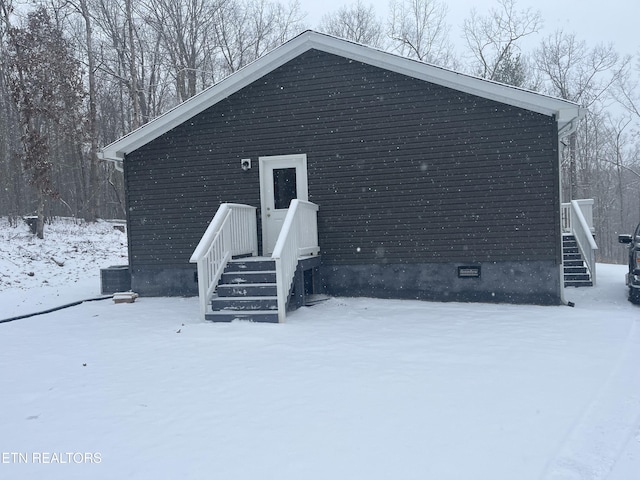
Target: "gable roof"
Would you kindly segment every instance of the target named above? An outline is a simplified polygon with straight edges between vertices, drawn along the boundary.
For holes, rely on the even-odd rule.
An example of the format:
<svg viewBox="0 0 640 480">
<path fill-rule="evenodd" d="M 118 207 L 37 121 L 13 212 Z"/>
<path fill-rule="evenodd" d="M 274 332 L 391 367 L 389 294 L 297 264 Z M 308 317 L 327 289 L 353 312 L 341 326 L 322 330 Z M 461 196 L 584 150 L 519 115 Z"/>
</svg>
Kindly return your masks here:
<svg viewBox="0 0 640 480">
<path fill-rule="evenodd" d="M 114 142 L 102 148 L 100 152 L 100 158 L 121 162 L 125 156 L 243 88 L 265 75 L 307 51 L 313 49 L 340 56 L 456 90 L 557 118 L 559 135 L 565 135 L 575 129 L 576 123 L 585 113 L 577 104 L 569 101 L 457 72 L 328 35 L 309 30 L 295 37 L 210 87 Z"/>
</svg>

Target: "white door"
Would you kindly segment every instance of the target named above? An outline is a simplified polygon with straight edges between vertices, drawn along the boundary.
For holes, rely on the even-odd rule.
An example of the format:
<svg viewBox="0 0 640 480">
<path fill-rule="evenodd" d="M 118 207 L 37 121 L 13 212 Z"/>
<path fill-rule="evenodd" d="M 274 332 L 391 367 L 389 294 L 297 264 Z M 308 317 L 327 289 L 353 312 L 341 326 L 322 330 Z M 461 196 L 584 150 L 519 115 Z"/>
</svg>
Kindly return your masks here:
<svg viewBox="0 0 640 480">
<path fill-rule="evenodd" d="M 261 192 L 261 206 L 263 255 L 267 256 L 272 254 L 292 199 L 308 200 L 307 169 L 306 154 L 278 156 L 259 157 L 259 165 Z"/>
</svg>

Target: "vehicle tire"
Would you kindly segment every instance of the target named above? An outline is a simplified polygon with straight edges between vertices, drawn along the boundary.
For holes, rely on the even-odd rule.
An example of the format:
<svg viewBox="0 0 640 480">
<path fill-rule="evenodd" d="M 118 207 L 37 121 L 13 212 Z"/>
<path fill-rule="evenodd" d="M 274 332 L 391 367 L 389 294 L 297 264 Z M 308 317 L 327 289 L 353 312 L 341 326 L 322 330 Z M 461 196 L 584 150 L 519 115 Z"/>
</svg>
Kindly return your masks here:
<svg viewBox="0 0 640 480">
<path fill-rule="evenodd" d="M 638 288 L 631 288 L 630 286 L 629 291 L 629 301 L 632 303 L 640 305 L 640 289 Z"/>
</svg>

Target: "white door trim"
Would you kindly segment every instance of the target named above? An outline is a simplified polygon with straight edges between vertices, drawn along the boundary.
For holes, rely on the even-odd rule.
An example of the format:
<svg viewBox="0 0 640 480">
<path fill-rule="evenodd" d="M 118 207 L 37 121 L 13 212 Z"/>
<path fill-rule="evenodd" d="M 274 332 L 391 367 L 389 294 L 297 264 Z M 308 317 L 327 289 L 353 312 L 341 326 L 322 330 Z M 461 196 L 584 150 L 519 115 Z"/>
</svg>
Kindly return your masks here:
<svg viewBox="0 0 640 480">
<path fill-rule="evenodd" d="M 308 202 L 307 158 L 306 154 L 294 154 L 290 155 L 269 156 L 259 157 L 260 190 L 262 229 L 262 255 L 271 255 L 279 232 L 279 227 L 276 222 L 270 221 L 274 218 L 271 214 L 270 208 L 273 208 L 273 169 L 282 168 L 296 168 L 296 198 Z M 279 212 L 281 217 L 283 212 Z M 289 209 L 282 209 L 285 211 Z"/>
</svg>

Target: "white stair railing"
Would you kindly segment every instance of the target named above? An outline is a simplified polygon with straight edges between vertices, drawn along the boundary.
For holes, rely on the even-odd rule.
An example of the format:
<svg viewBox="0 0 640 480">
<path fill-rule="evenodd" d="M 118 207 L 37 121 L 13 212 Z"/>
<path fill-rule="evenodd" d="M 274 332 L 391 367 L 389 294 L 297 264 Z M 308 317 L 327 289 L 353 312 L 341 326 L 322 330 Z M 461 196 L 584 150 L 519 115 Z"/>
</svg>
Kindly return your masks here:
<svg viewBox="0 0 640 480">
<path fill-rule="evenodd" d="M 562 233 L 571 233 L 571 203 L 561 203 L 561 223 Z"/>
<path fill-rule="evenodd" d="M 285 321 L 287 301 L 300 257 L 319 254 L 317 223 L 318 206 L 310 202 L 294 199 L 289 206 L 288 212 L 275 246 L 271 258 L 275 261 L 276 269 L 277 298 L 278 310 L 278 319 L 280 323 Z"/>
<path fill-rule="evenodd" d="M 590 274 L 592 283 L 595 287 L 596 281 L 596 262 L 595 253 L 598 247 L 593 237 L 591 227 L 587 219 L 583 213 L 580 202 L 581 201 L 575 200 L 570 201 L 570 218 L 571 232 L 575 238 L 579 249 L 582 255 Z"/>
<path fill-rule="evenodd" d="M 594 199 L 579 199 L 574 201 L 579 205 L 580 210 L 583 215 L 589 230 L 592 234 L 595 233 L 593 218 L 593 213 Z"/>
<path fill-rule="evenodd" d="M 580 209 L 588 225 L 591 232 L 595 232 L 593 221 L 593 211 L 594 199 L 579 199 L 574 201 L 578 203 Z M 571 202 L 561 204 L 561 213 L 562 233 L 572 233 Z"/>
<path fill-rule="evenodd" d="M 235 255 L 257 255 L 257 232 L 256 207 L 240 204 L 222 203 L 193 253 L 189 262 L 197 264 L 200 311 L 203 320 L 207 310 L 207 306 L 228 261 Z"/>
</svg>

